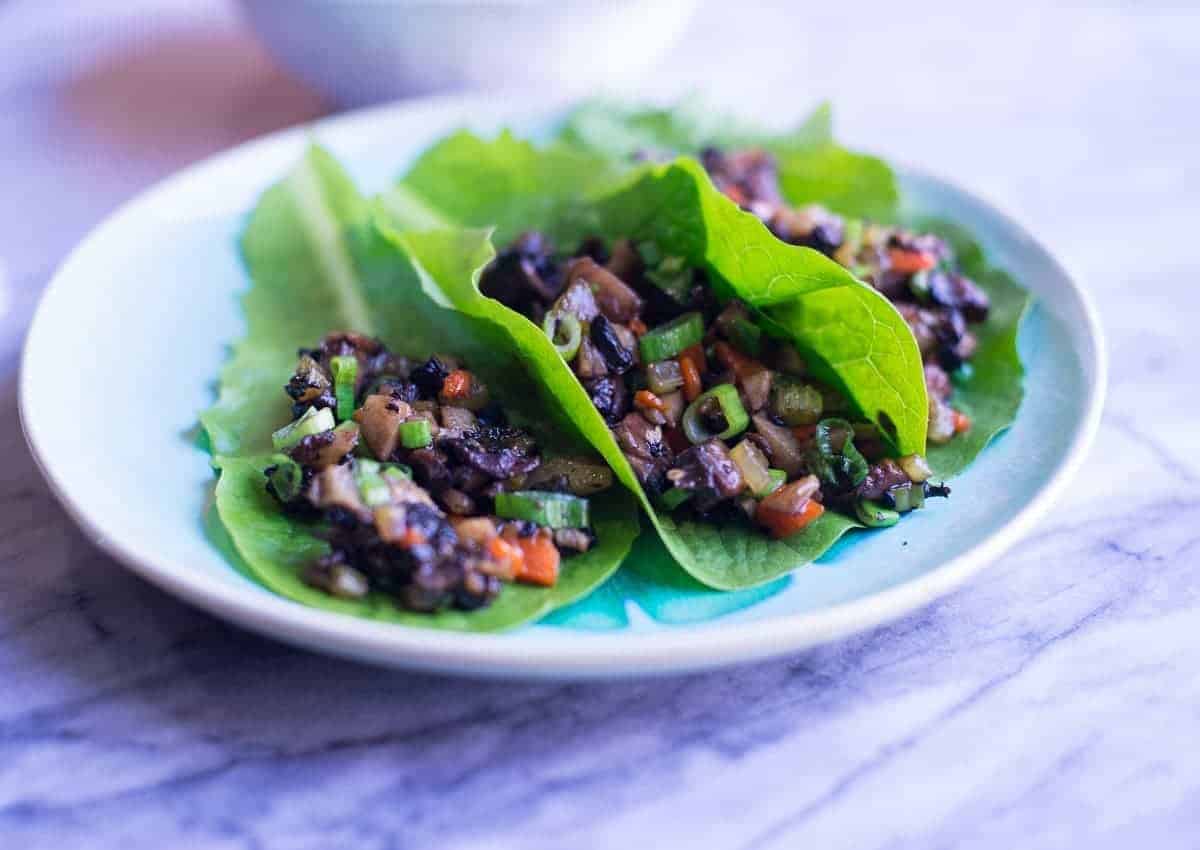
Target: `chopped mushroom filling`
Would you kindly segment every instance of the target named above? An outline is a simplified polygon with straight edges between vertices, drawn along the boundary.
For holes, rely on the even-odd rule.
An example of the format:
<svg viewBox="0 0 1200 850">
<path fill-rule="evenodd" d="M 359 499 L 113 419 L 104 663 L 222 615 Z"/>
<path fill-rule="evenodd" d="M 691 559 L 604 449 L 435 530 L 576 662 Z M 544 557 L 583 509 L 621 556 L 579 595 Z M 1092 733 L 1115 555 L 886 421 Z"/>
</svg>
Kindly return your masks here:
<svg viewBox="0 0 1200 850">
<path fill-rule="evenodd" d="M 487 606 L 511 580 L 549 587 L 557 582 L 562 556 L 587 551 L 594 543 L 586 498 L 612 486 L 612 473 L 601 462 L 579 457 L 544 459 L 533 436 L 510 423 L 482 381 L 454 358 L 437 354 L 420 363 L 390 353 L 378 340 L 351 333 L 333 333 L 314 349 L 302 350 L 295 374 L 286 386 L 296 420 L 274 433 L 276 456 L 265 472 L 268 488 L 288 512 L 323 522 L 331 552 L 306 568 L 303 580 L 337 597 L 360 598 L 372 591 L 385 592 L 410 611 L 431 612 L 450 607 L 467 610 Z"/>
<path fill-rule="evenodd" d="M 646 491 L 664 507 L 710 519 L 745 516 L 777 538 L 797 533 L 819 518 L 827 505 L 857 515 L 865 524 L 882 525 L 949 489 L 929 482 L 932 473 L 923 456 L 888 457 L 888 447 L 872 425 L 847 420 L 853 415 L 845 397 L 813 377 L 794 346 L 765 336 L 750 309 L 740 302 L 717 303 L 704 269 L 691 267 L 680 257 L 664 256 L 658 245 L 621 240 L 611 244 L 592 236 L 571 253 L 561 253 L 540 233 L 525 233 L 500 253 L 481 279 L 483 291 L 539 323 L 583 385 Z M 763 151 L 724 152 L 709 148 L 701 159 L 718 187 L 741 206 L 761 218 L 779 239 L 825 252 L 894 302 L 912 329 L 923 357 L 930 401 L 929 442 L 943 444 L 970 427 L 969 419 L 952 407 L 951 373 L 965 366 L 977 346 L 969 325 L 987 319 L 987 293 L 958 271 L 951 247 L 938 237 L 843 218 L 818 207 L 792 209 L 783 203 L 773 158 Z"/>
</svg>

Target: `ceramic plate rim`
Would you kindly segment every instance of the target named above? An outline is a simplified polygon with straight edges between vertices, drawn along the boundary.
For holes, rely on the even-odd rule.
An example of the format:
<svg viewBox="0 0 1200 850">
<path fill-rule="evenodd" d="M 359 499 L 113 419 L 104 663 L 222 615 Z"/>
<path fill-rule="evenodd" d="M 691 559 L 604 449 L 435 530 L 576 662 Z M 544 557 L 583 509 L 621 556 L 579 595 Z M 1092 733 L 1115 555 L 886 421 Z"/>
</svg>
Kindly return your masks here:
<svg viewBox="0 0 1200 850">
<path fill-rule="evenodd" d="M 1089 352 L 1073 346 L 1090 381 L 1083 387 L 1085 415 L 1077 424 L 1068 449 L 1043 487 L 1006 524 L 963 553 L 897 586 L 825 609 L 749 622 L 711 623 L 654 632 L 576 634 L 566 647 L 540 637 L 443 632 L 368 621 L 306 607 L 275 596 L 245 593 L 234 584 L 214 582 L 201 571 L 155 559 L 132 542 L 112 539 L 65 485 L 62 472 L 40 440 L 33 414 L 35 359 L 60 292 L 68 286 L 78 259 L 144 208 L 208 171 L 259 158 L 270 150 L 294 146 L 302 136 L 353 135 L 389 116 L 429 109 L 471 114 L 471 108 L 495 109 L 478 96 L 443 96 L 373 107 L 278 131 L 242 144 L 180 170 L 121 205 L 92 230 L 65 258 L 42 293 L 24 343 L 18 391 L 22 428 L 33 458 L 57 499 L 90 540 L 104 552 L 146 580 L 204 610 L 253 631 L 328 654 L 411 669 L 492 676 L 579 678 L 695 671 L 792 653 L 886 623 L 922 606 L 952 590 L 1009 549 L 1052 507 L 1081 465 L 1098 430 L 1107 382 L 1107 354 L 1097 310 L 1089 294 L 1050 252 L 994 204 L 922 169 L 903 167 L 899 170 L 946 185 L 979 205 L 1038 249 L 1066 282 L 1083 315 Z M 563 104 L 545 104 L 537 111 L 548 114 Z"/>
</svg>

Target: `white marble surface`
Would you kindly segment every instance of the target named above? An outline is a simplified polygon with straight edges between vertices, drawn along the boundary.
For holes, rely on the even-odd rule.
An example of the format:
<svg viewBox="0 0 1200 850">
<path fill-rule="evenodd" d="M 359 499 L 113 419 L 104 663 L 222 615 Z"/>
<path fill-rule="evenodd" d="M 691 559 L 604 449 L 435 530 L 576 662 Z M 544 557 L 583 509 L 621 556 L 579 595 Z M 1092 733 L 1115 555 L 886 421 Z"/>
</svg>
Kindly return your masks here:
<svg viewBox="0 0 1200 850">
<path fill-rule="evenodd" d="M 1113 356 L 1110 402 L 1093 460 L 1060 508 L 1015 552 L 957 593 L 892 626 L 781 662 L 687 678 L 594 685 L 481 684 L 380 671 L 306 655 L 242 633 L 165 597 L 89 547 L 48 494 L 22 444 L 12 398 L 18 347 L 35 295 L 67 248 L 121 199 L 185 162 L 256 133 L 316 115 L 324 106 L 272 68 L 219 3 L 10 0 L 0 7 L 0 351 L 5 355 L 0 409 L 0 846 L 9 849 L 534 847 L 941 848 L 1200 847 L 1200 460 L 1195 352 L 1200 290 L 1195 234 L 1200 221 L 1199 12 L 1188 4 L 1109 3 L 1050 11 L 1033 2 L 921 6 L 910 12 L 870 1 L 851 14 L 811 4 L 766 5 L 733 14 L 712 3 L 658 82 L 697 84 L 719 73 L 718 89 L 794 109 L 824 94 L 837 97 L 844 137 L 951 175 L 997 199 L 1064 255 L 1099 300 Z"/>
</svg>

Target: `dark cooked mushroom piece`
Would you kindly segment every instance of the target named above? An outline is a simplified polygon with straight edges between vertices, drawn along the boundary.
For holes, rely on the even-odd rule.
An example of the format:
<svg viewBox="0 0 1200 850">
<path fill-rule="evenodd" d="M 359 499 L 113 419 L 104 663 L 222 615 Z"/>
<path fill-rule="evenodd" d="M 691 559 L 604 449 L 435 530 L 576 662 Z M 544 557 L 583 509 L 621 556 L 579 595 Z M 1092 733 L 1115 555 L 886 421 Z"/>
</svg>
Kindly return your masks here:
<svg viewBox="0 0 1200 850">
<path fill-rule="evenodd" d="M 975 282 L 960 274 L 953 274 L 935 270 L 930 273 L 929 282 L 929 293 L 932 300 L 939 305 L 961 311 L 966 320 L 972 322 L 981 322 L 986 320 L 990 309 L 990 298 Z"/>
<path fill-rule="evenodd" d="M 518 474 L 526 474 L 537 468 L 541 461 L 536 442 L 528 432 L 522 429 L 506 426 L 483 427 L 458 437 L 447 437 L 438 439 L 438 448 L 446 453 L 449 458 L 468 465 L 496 479 L 506 479 Z"/>
<path fill-rule="evenodd" d="M 537 232 L 527 232 L 519 236 L 510 246 L 500 253 L 483 274 L 480 284 L 483 293 L 518 311 L 526 312 L 531 305 L 538 304 L 543 307 L 557 296 L 563 285 L 564 280 L 553 256 L 553 247 L 543 235 Z"/>
<path fill-rule="evenodd" d="M 782 202 L 775 158 L 764 150 L 752 148 L 733 152 L 726 152 L 714 147 L 707 147 L 701 151 L 701 162 L 717 187 L 740 205 L 747 206 L 757 203 L 775 205 Z"/>
<path fill-rule="evenodd" d="M 859 484 L 856 489 L 856 494 L 859 498 L 869 500 L 878 500 L 888 491 L 895 487 L 899 487 L 911 483 L 910 479 L 900 466 L 893 460 L 888 458 L 870 466 L 867 475 Z"/>
<path fill-rule="evenodd" d="M 713 439 L 687 449 L 676 457 L 674 466 L 667 474 L 668 481 L 674 486 L 694 493 L 695 508 L 700 511 L 708 510 L 718 502 L 734 497 L 744 488 L 744 480 L 738 466 L 732 459 L 726 446 L 719 439 Z"/>
<path fill-rule="evenodd" d="M 286 392 L 293 401 L 292 414 L 297 417 L 310 407 L 323 408 L 332 407 L 336 405 L 331 376 L 324 366 L 313 356 L 313 352 L 302 349 L 296 370 L 285 387 Z"/>
<path fill-rule="evenodd" d="M 672 461 L 672 451 L 665 441 L 661 426 L 652 425 L 641 413 L 631 412 L 624 416 L 612 429 L 613 436 L 643 485 L 652 493 L 660 492 L 666 487 L 665 474 Z"/>
<path fill-rule="evenodd" d="M 624 373 L 633 367 L 635 360 L 634 352 L 629 348 L 625 347 L 619 337 L 614 324 L 601 313 L 590 322 L 590 339 L 603 357 L 609 369 L 619 375 Z"/>
<path fill-rule="evenodd" d="M 453 485 L 453 476 L 447 463 L 448 459 L 445 453 L 436 449 L 428 448 L 422 448 L 410 452 L 407 458 L 407 463 L 412 467 L 414 478 L 419 484 L 435 494 L 439 493 Z"/>
<path fill-rule="evenodd" d="M 445 379 L 452 370 L 439 356 L 434 355 L 410 373 L 410 380 L 418 389 L 423 398 L 434 398 L 441 392 Z"/>
<path fill-rule="evenodd" d="M 629 401 L 625 383 L 621 376 L 606 376 L 584 381 L 584 387 L 597 410 L 605 419 L 610 424 L 618 422 L 624 417 L 629 408 Z"/>
<path fill-rule="evenodd" d="M 342 331 L 328 334 L 321 341 L 320 350 L 323 356 L 323 362 L 328 363 L 331 357 L 354 355 L 359 357 L 364 363 L 384 351 L 384 346 L 380 340 L 363 334 L 349 331 Z"/>
</svg>

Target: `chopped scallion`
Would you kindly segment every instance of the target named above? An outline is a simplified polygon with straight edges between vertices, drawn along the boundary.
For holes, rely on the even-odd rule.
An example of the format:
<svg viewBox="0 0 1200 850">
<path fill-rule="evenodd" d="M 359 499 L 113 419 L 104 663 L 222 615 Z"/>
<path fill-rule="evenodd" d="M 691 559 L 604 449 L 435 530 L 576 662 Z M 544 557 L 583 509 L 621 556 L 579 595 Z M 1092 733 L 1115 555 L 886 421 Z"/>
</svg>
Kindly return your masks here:
<svg viewBox="0 0 1200 850">
<path fill-rule="evenodd" d="M 333 411 L 327 408 L 317 409 L 310 406 L 298 419 L 279 429 L 272 434 L 272 442 L 275 450 L 281 452 L 285 451 L 297 445 L 306 437 L 332 430 L 336 424 Z"/>
<path fill-rule="evenodd" d="M 643 362 L 652 363 L 674 357 L 686 349 L 701 342 L 704 335 L 704 323 L 701 314 L 697 312 L 689 312 L 644 334 L 639 341 L 641 355 Z"/>
<path fill-rule="evenodd" d="M 369 459 L 361 458 L 356 460 L 353 471 L 354 479 L 359 491 L 359 495 L 365 505 L 371 508 L 381 507 L 390 503 L 391 499 L 391 491 L 381 473 L 381 467 L 379 463 Z"/>
<path fill-rule="evenodd" d="M 358 370 L 358 361 L 356 357 L 351 355 L 331 357 L 330 366 L 333 377 L 336 402 L 336 412 L 338 421 L 345 421 L 353 417 L 356 401 L 355 392 Z"/>
<path fill-rule="evenodd" d="M 661 494 L 659 500 L 666 510 L 673 510 L 689 500 L 693 494 L 691 491 L 677 487 L 672 487 Z"/>
<path fill-rule="evenodd" d="M 589 524 L 589 507 L 587 499 L 563 493 L 536 491 L 503 492 L 497 494 L 494 501 L 496 515 L 502 518 L 528 521 L 548 528 L 586 528 Z"/>
<path fill-rule="evenodd" d="M 413 449 L 423 448 L 431 444 L 432 436 L 429 419 L 417 418 L 399 424 L 399 435 L 401 444 L 404 448 Z"/>
<path fill-rule="evenodd" d="M 692 444 L 699 444 L 714 438 L 726 440 L 744 431 L 750 422 L 750 418 L 741 402 L 736 388 L 731 384 L 721 384 L 697 397 L 686 409 L 682 422 L 684 433 Z M 725 426 L 718 430 L 717 424 Z"/>
<path fill-rule="evenodd" d="M 582 326 L 578 318 L 573 314 L 559 310 L 554 310 L 547 313 L 543 322 L 543 330 L 563 359 L 568 362 L 572 360 L 578 351 L 582 341 Z"/>
</svg>

